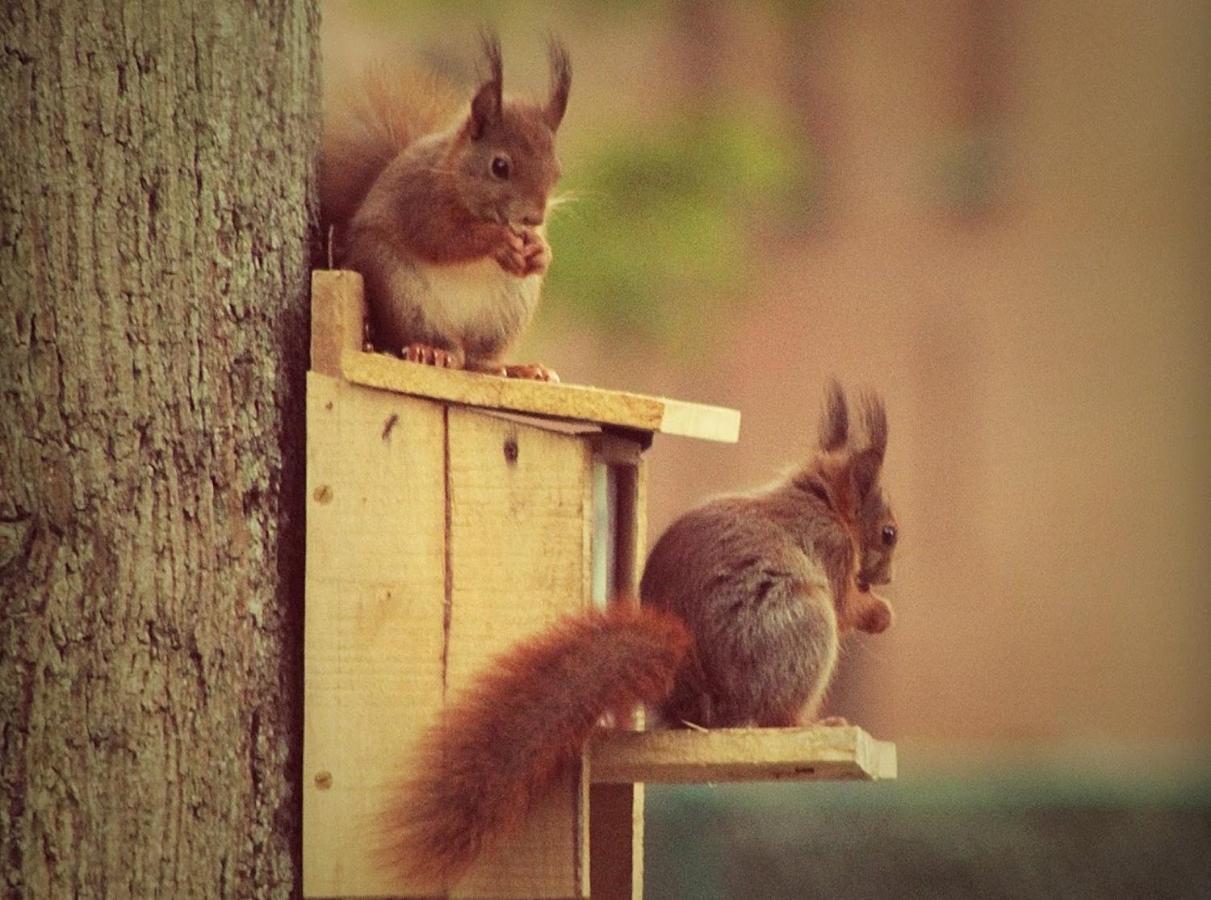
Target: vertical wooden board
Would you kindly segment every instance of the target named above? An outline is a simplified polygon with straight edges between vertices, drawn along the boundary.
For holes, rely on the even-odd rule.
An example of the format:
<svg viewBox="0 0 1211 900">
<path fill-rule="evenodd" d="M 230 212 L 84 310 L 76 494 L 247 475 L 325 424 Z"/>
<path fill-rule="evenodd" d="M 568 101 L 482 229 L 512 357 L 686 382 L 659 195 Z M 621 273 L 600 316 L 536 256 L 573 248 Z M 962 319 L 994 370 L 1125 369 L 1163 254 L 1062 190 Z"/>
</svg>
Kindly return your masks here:
<svg viewBox="0 0 1211 900">
<path fill-rule="evenodd" d="M 642 900 L 643 890 L 644 787 L 640 784 L 592 785 L 590 795 L 591 867 L 591 892 L 595 900 Z M 616 567 L 613 580 L 622 597 L 620 602 L 637 602 L 639 581 L 646 552 L 646 461 L 640 458 L 637 444 L 632 454 L 600 453 L 601 458 L 614 461 L 615 499 L 614 503 L 615 545 L 613 560 Z M 636 717 L 635 727 L 643 727 L 643 715 L 641 710 Z M 628 464 L 625 460 L 629 457 L 635 461 Z"/>
<path fill-rule="evenodd" d="M 538 632 L 562 615 L 584 608 L 590 595 L 590 515 L 591 493 L 589 448 L 586 439 L 452 407 L 448 415 L 449 560 L 451 609 L 447 639 L 447 693 L 451 699 L 494 657 L 524 637 Z M 588 892 L 587 826 L 587 777 L 582 770 L 553 792 L 530 817 L 522 832 L 485 853 L 455 889 L 452 895 L 532 898 L 585 896 Z"/>
<path fill-rule="evenodd" d="M 617 468 L 607 464 L 599 459 L 594 459 L 591 469 L 592 490 L 591 565 L 591 600 L 595 607 L 604 608 L 615 596 L 619 588 L 617 581 L 618 530 L 617 525 L 618 475 Z"/>
<path fill-rule="evenodd" d="M 312 897 L 401 895 L 409 891 L 372 859 L 377 837 L 375 820 L 390 789 L 408 763 L 409 750 L 440 709 L 442 698 L 442 653 L 445 586 L 444 411 L 439 404 L 358 387 L 313 372 L 308 374 L 307 521 L 305 653 L 305 717 L 303 762 L 304 894 Z"/>
<path fill-rule="evenodd" d="M 363 345 L 365 316 L 364 286 L 362 275 L 354 271 L 331 270 L 316 270 L 312 272 L 311 370 L 326 375 L 341 377 L 341 358 L 346 351 L 360 351 Z"/>
<path fill-rule="evenodd" d="M 594 784 L 591 788 L 591 894 L 594 900 L 640 900 L 642 894 L 643 784 Z"/>
</svg>

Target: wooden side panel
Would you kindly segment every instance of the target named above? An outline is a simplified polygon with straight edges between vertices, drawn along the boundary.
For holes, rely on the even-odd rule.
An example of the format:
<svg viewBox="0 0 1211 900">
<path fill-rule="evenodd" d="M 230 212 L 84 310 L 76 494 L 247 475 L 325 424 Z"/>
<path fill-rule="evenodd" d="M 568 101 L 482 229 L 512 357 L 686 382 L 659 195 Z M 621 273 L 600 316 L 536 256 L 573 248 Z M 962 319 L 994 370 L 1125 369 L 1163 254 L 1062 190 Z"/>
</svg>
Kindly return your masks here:
<svg viewBox="0 0 1211 900">
<path fill-rule="evenodd" d="M 446 674 L 448 697 L 452 699 L 493 657 L 567 613 L 581 609 L 590 595 L 590 453 L 585 439 L 451 407 L 448 413 L 449 554 L 450 594 Z M 532 898 L 585 896 L 588 892 L 587 815 L 587 772 L 581 771 L 558 789 L 534 813 L 521 833 L 500 847 L 485 853 L 451 895 Z"/>
<path fill-rule="evenodd" d="M 443 622 L 445 587 L 444 412 L 440 404 L 363 388 L 313 372 L 308 375 L 308 438 L 305 662 L 305 726 L 303 762 L 304 894 L 310 897 L 399 895 L 406 892 L 371 856 L 377 840 L 375 821 L 388 790 L 408 764 L 409 750 L 441 707 Z"/>
</svg>

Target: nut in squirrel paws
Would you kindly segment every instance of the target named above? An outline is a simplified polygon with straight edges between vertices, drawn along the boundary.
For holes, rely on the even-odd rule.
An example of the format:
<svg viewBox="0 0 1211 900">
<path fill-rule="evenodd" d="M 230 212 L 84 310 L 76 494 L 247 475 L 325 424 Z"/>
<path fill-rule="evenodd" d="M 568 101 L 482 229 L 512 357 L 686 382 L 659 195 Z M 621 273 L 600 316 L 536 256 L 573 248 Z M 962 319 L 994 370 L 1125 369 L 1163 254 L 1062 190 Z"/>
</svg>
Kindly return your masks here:
<svg viewBox="0 0 1211 900">
<path fill-rule="evenodd" d="M 502 244 L 495 253 L 495 258 L 504 270 L 519 277 L 545 273 L 550 263 L 552 256 L 550 248 L 545 239 L 535 230 L 531 228 L 516 230 L 511 228 L 505 230 Z"/>
<path fill-rule="evenodd" d="M 464 362 L 461 352 L 448 350 L 430 345 L 419 343 L 414 343 L 406 346 L 400 351 L 400 355 L 403 360 L 445 368 L 459 369 L 463 368 Z"/>
</svg>

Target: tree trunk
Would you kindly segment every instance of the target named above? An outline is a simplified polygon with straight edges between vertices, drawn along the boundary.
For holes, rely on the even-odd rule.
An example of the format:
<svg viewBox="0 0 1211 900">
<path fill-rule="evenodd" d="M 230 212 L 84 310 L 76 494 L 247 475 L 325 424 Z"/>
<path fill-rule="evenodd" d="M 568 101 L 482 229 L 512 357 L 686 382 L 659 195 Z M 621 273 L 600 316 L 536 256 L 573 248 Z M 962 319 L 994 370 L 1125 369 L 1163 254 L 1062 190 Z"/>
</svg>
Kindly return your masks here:
<svg viewBox="0 0 1211 900">
<path fill-rule="evenodd" d="M 312 164 L 318 131 L 318 17 L 315 0 L 176 3 L 25 0 L 0 11 L 0 82 L 5 118 L 0 144 L 0 617 L 0 870 L 7 895 L 37 897 L 263 897 L 296 894 L 300 867 L 298 763 L 301 734 L 303 379 L 306 363 L 308 248 L 313 225 Z"/>
</svg>

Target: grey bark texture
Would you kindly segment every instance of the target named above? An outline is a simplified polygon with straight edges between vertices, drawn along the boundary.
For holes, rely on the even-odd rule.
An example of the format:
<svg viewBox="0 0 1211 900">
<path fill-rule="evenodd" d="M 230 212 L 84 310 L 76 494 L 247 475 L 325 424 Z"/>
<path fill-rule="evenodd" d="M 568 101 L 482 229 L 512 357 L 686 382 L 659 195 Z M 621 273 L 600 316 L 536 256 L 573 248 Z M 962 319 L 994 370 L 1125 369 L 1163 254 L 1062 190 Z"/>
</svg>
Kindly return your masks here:
<svg viewBox="0 0 1211 900">
<path fill-rule="evenodd" d="M 318 137 L 318 16 L 316 0 L 209 1 L 196 3 L 29 0 L 0 6 L 0 70 L 4 123 L 0 131 L 0 781 L 0 889 L 10 897 L 273 897 L 297 894 L 300 868 L 298 762 L 301 734 L 303 380 L 307 356 L 307 278 L 314 206 L 312 169 Z"/>
</svg>

